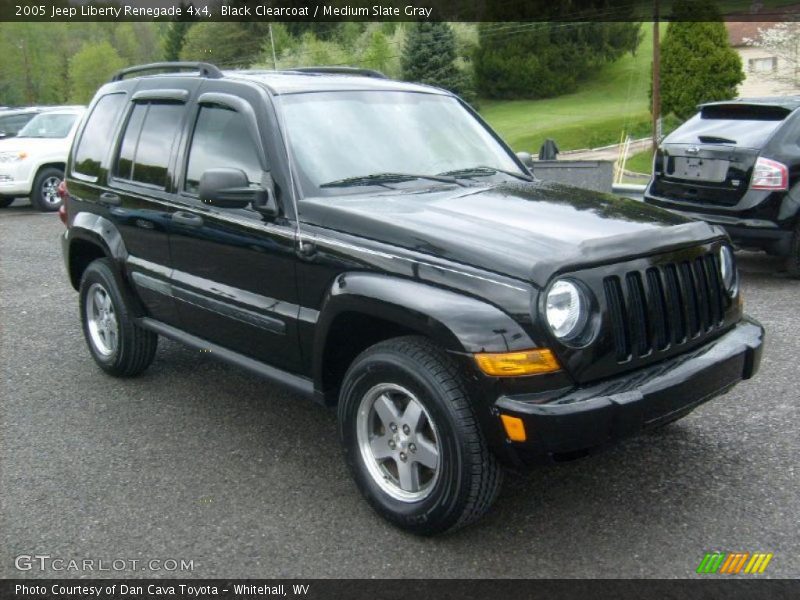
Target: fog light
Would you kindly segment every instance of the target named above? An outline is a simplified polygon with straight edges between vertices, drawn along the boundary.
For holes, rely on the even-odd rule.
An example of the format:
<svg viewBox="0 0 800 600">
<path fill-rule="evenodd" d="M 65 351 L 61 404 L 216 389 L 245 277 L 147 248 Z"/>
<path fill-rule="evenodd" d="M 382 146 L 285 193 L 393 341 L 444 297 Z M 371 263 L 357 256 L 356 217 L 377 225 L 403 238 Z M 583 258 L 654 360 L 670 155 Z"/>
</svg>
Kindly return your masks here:
<svg viewBox="0 0 800 600">
<path fill-rule="evenodd" d="M 508 439 L 515 442 L 524 442 L 527 438 L 523 421 L 520 418 L 508 415 L 502 414 L 501 419 Z"/>
<path fill-rule="evenodd" d="M 560 365 L 551 350 L 545 348 L 518 352 L 502 353 L 483 353 L 475 354 L 475 359 L 480 369 L 487 375 L 507 377 L 542 374 L 560 370 Z"/>
</svg>

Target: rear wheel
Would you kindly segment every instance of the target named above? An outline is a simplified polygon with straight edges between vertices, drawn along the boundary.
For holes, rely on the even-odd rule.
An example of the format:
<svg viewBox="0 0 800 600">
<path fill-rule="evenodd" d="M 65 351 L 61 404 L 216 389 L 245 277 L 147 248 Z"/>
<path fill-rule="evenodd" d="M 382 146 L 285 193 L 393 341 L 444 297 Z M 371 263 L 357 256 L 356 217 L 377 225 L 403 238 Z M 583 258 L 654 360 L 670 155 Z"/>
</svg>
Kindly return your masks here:
<svg viewBox="0 0 800 600">
<path fill-rule="evenodd" d="M 91 263 L 86 269 L 81 280 L 79 295 L 80 299 L 80 311 L 85 339 L 94 360 L 105 371 L 116 376 L 135 376 L 144 371 L 151 363 L 155 355 L 157 344 L 157 335 L 136 325 L 124 297 L 124 288 L 117 272 L 109 259 L 99 259 Z"/>
<path fill-rule="evenodd" d="M 795 278 L 800 278 L 800 222 L 795 227 L 791 242 L 790 251 L 786 261 L 786 270 L 789 276 Z"/>
<path fill-rule="evenodd" d="M 4 196 L 0 196 L 0 209 L 6 208 L 8 207 L 14 202 L 15 198 L 13 197 Z"/>
<path fill-rule="evenodd" d="M 488 511 L 500 488 L 502 471 L 488 448 L 465 390 L 463 374 L 453 359 L 430 341 L 420 337 L 402 337 L 382 342 L 368 349 L 355 360 L 345 376 L 338 409 L 340 437 L 348 465 L 361 492 L 376 511 L 395 525 L 417 534 L 431 535 L 459 528 L 476 520 Z"/>
<path fill-rule="evenodd" d="M 33 206 L 37 209 L 44 212 L 50 212 L 58 210 L 63 202 L 58 194 L 58 188 L 64 176 L 63 171 L 57 168 L 52 167 L 48 167 L 40 170 L 34 181 L 30 199 Z"/>
</svg>

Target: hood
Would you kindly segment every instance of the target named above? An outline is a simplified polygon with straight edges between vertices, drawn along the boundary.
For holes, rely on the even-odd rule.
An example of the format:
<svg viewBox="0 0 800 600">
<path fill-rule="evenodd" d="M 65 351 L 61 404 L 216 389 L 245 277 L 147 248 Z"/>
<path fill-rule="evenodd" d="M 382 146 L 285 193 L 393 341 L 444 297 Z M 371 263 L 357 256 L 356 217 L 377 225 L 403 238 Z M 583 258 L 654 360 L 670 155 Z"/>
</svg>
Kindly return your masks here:
<svg viewBox="0 0 800 600">
<path fill-rule="evenodd" d="M 386 243 L 525 280 L 541 286 L 556 272 L 599 263 L 621 260 L 711 240 L 722 235 L 717 228 L 633 200 L 558 184 L 537 181 L 513 183 L 490 187 L 427 190 L 423 192 L 323 197 L 303 200 L 300 205 L 301 220 L 318 226 Z"/>
</svg>

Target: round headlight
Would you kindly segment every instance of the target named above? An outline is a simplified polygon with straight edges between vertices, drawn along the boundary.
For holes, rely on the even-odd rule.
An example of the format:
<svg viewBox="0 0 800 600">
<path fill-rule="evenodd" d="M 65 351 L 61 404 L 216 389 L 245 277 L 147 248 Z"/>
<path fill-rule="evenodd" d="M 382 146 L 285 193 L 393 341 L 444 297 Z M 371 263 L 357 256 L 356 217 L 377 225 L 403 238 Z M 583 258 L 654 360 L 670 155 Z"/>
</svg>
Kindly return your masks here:
<svg viewBox="0 0 800 600">
<path fill-rule="evenodd" d="M 584 330 L 588 317 L 588 309 L 585 295 L 577 285 L 567 280 L 559 280 L 552 285 L 546 297 L 546 319 L 552 331 L 557 338 L 566 340 L 576 337 Z"/>
<path fill-rule="evenodd" d="M 720 268 L 720 272 L 724 287 L 730 296 L 735 296 L 737 289 L 737 276 L 733 253 L 729 246 L 722 246 L 719 252 Z"/>
</svg>

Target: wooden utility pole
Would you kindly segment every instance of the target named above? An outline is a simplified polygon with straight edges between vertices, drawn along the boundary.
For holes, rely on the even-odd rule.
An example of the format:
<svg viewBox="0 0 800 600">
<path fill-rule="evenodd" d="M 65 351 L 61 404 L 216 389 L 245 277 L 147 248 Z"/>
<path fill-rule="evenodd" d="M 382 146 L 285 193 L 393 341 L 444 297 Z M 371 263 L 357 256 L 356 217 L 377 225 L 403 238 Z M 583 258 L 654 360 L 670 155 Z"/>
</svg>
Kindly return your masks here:
<svg viewBox="0 0 800 600">
<path fill-rule="evenodd" d="M 652 143 L 654 152 L 657 148 L 658 144 L 659 125 L 661 104 L 660 95 L 660 33 L 659 10 L 659 0 L 654 0 L 653 44 L 652 86 Z"/>
</svg>

